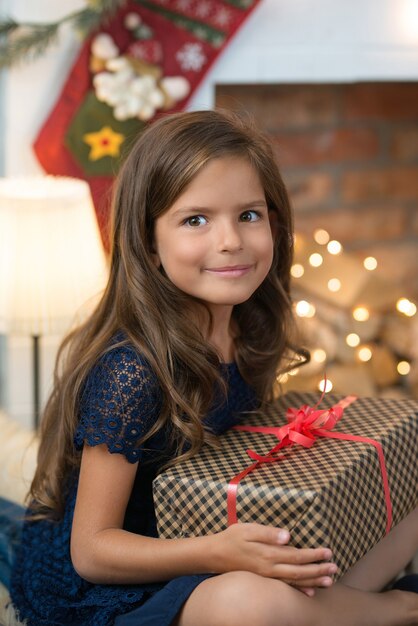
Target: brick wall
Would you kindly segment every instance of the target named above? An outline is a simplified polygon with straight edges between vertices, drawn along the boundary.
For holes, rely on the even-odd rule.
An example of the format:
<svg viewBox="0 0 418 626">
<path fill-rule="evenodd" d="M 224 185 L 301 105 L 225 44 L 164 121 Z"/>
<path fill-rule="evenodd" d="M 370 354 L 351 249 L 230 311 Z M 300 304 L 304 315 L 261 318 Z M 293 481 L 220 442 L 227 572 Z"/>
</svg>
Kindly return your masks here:
<svg viewBox="0 0 418 626">
<path fill-rule="evenodd" d="M 216 104 L 221 107 L 250 112 L 260 127 L 272 138 L 276 154 L 294 206 L 296 230 L 310 234 L 318 227 L 326 228 L 333 238 L 340 240 L 346 250 L 362 258 L 369 255 L 375 256 L 379 262 L 377 272 L 405 290 L 405 295 L 417 299 L 418 292 L 418 83 L 387 83 L 320 84 L 298 85 L 221 85 L 217 87 Z"/>
</svg>

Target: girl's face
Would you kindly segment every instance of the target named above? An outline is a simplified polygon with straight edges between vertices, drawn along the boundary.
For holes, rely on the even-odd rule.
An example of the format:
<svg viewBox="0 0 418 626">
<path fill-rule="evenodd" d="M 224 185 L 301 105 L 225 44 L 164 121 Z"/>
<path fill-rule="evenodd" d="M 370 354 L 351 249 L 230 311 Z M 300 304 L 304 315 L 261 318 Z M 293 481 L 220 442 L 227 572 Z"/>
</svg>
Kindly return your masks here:
<svg viewBox="0 0 418 626">
<path fill-rule="evenodd" d="M 154 238 L 155 262 L 163 267 L 168 278 L 182 291 L 203 301 L 212 309 L 220 305 L 232 306 L 246 301 L 260 285 L 269 271 L 273 258 L 273 239 L 264 191 L 256 171 L 245 158 L 230 156 L 212 160 L 199 172 L 185 191 L 165 213 L 156 220 Z"/>
</svg>

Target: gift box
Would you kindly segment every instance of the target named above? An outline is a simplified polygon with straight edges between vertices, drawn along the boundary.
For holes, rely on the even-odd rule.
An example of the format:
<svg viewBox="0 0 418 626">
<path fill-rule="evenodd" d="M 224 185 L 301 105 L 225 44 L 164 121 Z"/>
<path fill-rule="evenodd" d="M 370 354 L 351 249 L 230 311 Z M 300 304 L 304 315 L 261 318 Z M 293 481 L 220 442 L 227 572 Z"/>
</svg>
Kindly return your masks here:
<svg viewBox="0 0 418 626">
<path fill-rule="evenodd" d="M 161 537 L 170 538 L 204 535 L 221 531 L 234 522 L 255 522 L 289 530 L 291 538 L 290 544 L 299 547 L 331 547 L 338 569 L 337 579 L 384 537 L 387 532 L 418 505 L 418 405 L 415 401 L 375 398 L 348 398 L 327 394 L 317 408 L 318 394 L 288 393 L 261 412 L 246 415 L 239 419 L 239 427 L 228 431 L 220 437 L 221 448 L 206 446 L 192 459 L 168 469 L 155 478 L 153 488 L 158 530 Z"/>
</svg>

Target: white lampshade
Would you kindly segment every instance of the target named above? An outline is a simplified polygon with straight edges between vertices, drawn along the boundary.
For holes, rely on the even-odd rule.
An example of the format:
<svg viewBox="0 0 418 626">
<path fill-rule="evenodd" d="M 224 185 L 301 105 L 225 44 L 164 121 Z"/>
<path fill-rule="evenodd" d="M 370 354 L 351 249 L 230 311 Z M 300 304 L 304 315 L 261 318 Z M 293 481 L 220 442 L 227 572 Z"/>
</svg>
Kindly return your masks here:
<svg viewBox="0 0 418 626">
<path fill-rule="evenodd" d="M 92 303 L 104 288 L 107 278 L 107 264 L 88 184 L 81 180 L 63 177 L 44 176 L 29 178 L 0 178 L 0 331 L 4 332 L 37 336 L 47 334 L 60 334 L 68 330 L 74 320 L 89 309 L 87 303 Z"/>
</svg>

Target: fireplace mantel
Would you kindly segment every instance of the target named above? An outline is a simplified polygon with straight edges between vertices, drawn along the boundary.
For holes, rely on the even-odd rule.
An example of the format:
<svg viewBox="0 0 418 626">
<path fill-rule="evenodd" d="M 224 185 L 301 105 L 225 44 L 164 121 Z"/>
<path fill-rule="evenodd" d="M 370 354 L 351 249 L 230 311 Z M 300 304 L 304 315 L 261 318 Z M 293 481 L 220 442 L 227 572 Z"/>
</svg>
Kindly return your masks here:
<svg viewBox="0 0 418 626">
<path fill-rule="evenodd" d="M 365 0 L 360 3 L 330 0 L 301 0 L 294 2 L 287 0 L 262 0 L 215 64 L 190 102 L 189 108 L 195 109 L 212 107 L 215 101 L 215 84 L 246 84 L 263 83 L 278 84 L 315 82 L 330 83 L 363 81 L 418 80 L 418 8 L 415 0 Z"/>
</svg>

